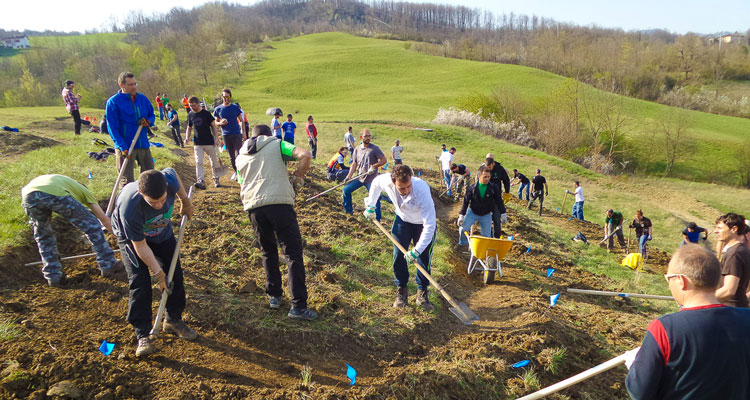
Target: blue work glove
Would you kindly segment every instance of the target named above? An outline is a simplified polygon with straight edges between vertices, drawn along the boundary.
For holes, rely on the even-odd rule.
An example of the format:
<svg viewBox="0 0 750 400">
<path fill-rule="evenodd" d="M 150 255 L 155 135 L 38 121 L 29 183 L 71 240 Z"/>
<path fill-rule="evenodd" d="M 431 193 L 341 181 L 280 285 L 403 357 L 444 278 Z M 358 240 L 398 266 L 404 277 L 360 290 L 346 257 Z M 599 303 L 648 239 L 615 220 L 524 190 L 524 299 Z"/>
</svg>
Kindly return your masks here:
<svg viewBox="0 0 750 400">
<path fill-rule="evenodd" d="M 367 206 L 364 212 L 363 213 L 364 217 L 369 220 L 372 220 L 376 218 L 376 208 L 373 206 Z"/>
<path fill-rule="evenodd" d="M 415 249 L 412 249 L 412 250 L 405 254 L 404 257 L 407 263 L 407 264 L 411 264 L 415 262 L 418 258 L 420 254 L 420 252 Z"/>
</svg>

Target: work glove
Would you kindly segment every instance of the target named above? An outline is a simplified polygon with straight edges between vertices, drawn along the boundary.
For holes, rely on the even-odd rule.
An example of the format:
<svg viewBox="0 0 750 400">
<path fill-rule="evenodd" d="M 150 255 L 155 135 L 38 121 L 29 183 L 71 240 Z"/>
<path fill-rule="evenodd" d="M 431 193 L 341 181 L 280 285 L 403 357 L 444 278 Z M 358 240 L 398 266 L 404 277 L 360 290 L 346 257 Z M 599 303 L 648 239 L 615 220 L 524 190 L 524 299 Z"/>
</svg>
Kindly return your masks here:
<svg viewBox="0 0 750 400">
<path fill-rule="evenodd" d="M 457 221 L 457 226 L 462 227 L 465 220 L 465 215 L 461 215 L 459 214 Z"/>
<path fill-rule="evenodd" d="M 292 175 L 290 178 L 290 182 L 293 186 L 293 190 L 294 190 L 296 194 L 299 190 L 304 184 L 304 179 L 296 175 Z"/>
<path fill-rule="evenodd" d="M 625 353 L 625 366 L 629 369 L 630 369 L 634 361 L 636 356 L 640 349 L 640 347 L 637 348 L 626 352 Z"/>
<path fill-rule="evenodd" d="M 374 166 L 370 166 L 367 172 L 368 175 L 371 175 L 376 173 L 377 172 L 377 168 Z"/>
<path fill-rule="evenodd" d="M 141 120 L 139 120 L 139 124 L 144 127 L 148 127 L 150 126 L 150 122 L 145 118 L 141 118 Z"/>
<path fill-rule="evenodd" d="M 651 241 L 652 240 L 652 236 L 650 235 L 649 235 L 647 240 Z"/>
<path fill-rule="evenodd" d="M 412 250 L 405 254 L 404 257 L 407 263 L 407 264 L 411 264 L 415 262 L 418 258 L 420 254 L 420 252 L 415 249 L 412 249 Z"/>
<path fill-rule="evenodd" d="M 505 224 L 506 223 L 508 222 L 507 213 L 502 213 L 500 217 L 501 218 L 501 222 Z"/>
<path fill-rule="evenodd" d="M 364 217 L 369 220 L 372 220 L 376 218 L 376 207 L 374 206 L 367 206 L 364 212 L 363 213 Z"/>
</svg>

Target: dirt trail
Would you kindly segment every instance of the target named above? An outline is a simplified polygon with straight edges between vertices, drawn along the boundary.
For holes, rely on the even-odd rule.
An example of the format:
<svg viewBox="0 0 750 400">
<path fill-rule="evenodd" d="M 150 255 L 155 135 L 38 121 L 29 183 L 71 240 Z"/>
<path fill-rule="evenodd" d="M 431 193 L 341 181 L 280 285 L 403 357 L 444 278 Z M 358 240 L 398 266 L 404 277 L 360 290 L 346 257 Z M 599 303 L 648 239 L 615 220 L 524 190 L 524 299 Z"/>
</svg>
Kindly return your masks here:
<svg viewBox="0 0 750 400">
<path fill-rule="evenodd" d="M 71 281 L 62 289 L 46 288 L 38 270 L 19 266 L 38 257 L 33 241 L 3 257 L 0 273 L 0 318 L 18 321 L 22 336 L 0 343 L 0 362 L 17 362 L 26 386 L 3 382 L 2 396 L 44 398 L 43 391 L 61 380 L 72 380 L 86 398 L 273 399 L 306 398 L 413 398 L 415 393 L 434 398 L 509 398 L 533 390 L 534 382 L 509 365 L 523 359 L 530 359 L 540 385 L 547 385 L 607 359 L 615 352 L 637 345 L 653 312 L 626 299 L 583 299 L 549 308 L 549 295 L 559 292 L 573 282 L 584 287 L 599 287 L 604 279 L 576 268 L 557 252 L 525 251 L 529 243 L 536 249 L 545 248 L 545 233 L 534 230 L 534 222 L 512 212 L 508 232 L 526 232 L 504 260 L 504 276 L 492 285 L 482 286 L 478 277 L 465 274 L 469 255 L 460 252 L 443 255 L 455 268 L 439 280 L 455 298 L 468 303 L 481 319 L 467 328 L 448 312 L 446 303 L 438 299 L 443 311 L 435 315 L 413 314 L 409 328 L 399 328 L 399 312 L 390 308 L 390 291 L 385 302 L 364 303 L 356 295 L 374 290 L 366 281 L 355 292 L 347 286 L 353 284 L 335 268 L 342 263 L 326 234 L 385 243 L 373 226 L 363 225 L 361 217 L 342 215 L 337 194 L 307 204 L 300 200 L 329 187 L 321 172 L 312 171 L 296 205 L 305 246 L 305 260 L 310 301 L 321 313 L 321 321 L 311 324 L 298 324 L 266 306 L 259 252 L 246 214 L 241 209 L 237 185 L 222 177 L 224 187 L 195 193 L 196 213 L 186 232 L 182 255 L 188 298 L 185 320 L 201 334 L 196 342 L 184 342 L 167 335 L 157 341 L 160 352 L 145 360 L 134 359 L 135 335 L 126 320 L 127 288 L 124 276 L 115 282 L 99 277 L 93 259 L 63 265 Z M 564 392 L 574 398 L 625 398 L 623 369 L 590 380 Z M 436 200 L 440 230 L 454 243 L 457 239 L 454 222 L 458 205 Z M 61 245 L 61 254 L 78 254 L 89 250 L 74 228 L 59 222 L 58 238 L 71 237 Z M 175 150 L 185 161 L 176 167 L 185 185 L 194 183 L 192 149 Z M 372 327 L 362 320 L 362 307 L 372 308 L 380 317 L 393 322 L 393 327 Z M 343 362 L 358 366 L 357 384 L 350 388 Z M 106 358 L 96 350 L 103 339 L 117 344 L 114 353 Z M 558 216 L 548 218 L 572 229 L 596 229 Z M 300 376 L 306 365 L 312 372 L 313 385 L 303 386 Z M 564 362 L 552 361 L 552 352 L 565 347 Z M 543 275 L 549 266 L 557 270 L 551 279 Z"/>
</svg>

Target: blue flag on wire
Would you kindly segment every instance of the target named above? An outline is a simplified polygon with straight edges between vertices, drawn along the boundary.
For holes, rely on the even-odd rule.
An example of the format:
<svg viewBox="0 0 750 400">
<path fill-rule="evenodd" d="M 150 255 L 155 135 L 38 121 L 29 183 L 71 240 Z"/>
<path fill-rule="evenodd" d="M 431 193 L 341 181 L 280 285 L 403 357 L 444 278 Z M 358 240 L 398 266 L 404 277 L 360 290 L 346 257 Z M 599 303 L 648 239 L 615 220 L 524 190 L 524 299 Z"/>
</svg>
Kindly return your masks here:
<svg viewBox="0 0 750 400">
<path fill-rule="evenodd" d="M 547 269 L 547 273 L 546 275 L 548 278 L 552 276 L 555 271 L 555 269 L 553 268 L 549 268 Z"/>
<path fill-rule="evenodd" d="M 114 349 L 115 345 L 114 343 L 110 343 L 105 340 L 104 340 L 100 346 L 99 351 L 106 356 L 110 355 Z"/>
<path fill-rule="evenodd" d="M 517 362 L 512 365 L 513 368 L 521 368 L 530 364 L 530 360 L 523 360 L 518 362 Z"/>
<path fill-rule="evenodd" d="M 556 293 L 558 294 L 552 295 L 550 297 L 550 307 L 553 307 L 557 302 L 560 296 L 560 293 Z"/>
<path fill-rule="evenodd" d="M 152 142 L 150 143 L 152 147 L 156 147 L 159 148 L 164 147 L 164 145 L 160 143 L 156 142 Z"/>
<path fill-rule="evenodd" d="M 527 254 L 529 254 L 531 250 L 531 245 L 530 245 L 527 250 L 526 253 Z"/>
<path fill-rule="evenodd" d="M 344 364 L 347 366 L 347 370 L 346 375 L 350 380 L 350 386 L 356 385 L 355 384 L 356 380 L 357 372 L 353 367 L 348 364 Z"/>
<path fill-rule="evenodd" d="M 91 171 L 88 171 L 88 179 L 91 179 L 89 180 L 93 179 L 93 175 L 92 175 Z"/>
</svg>

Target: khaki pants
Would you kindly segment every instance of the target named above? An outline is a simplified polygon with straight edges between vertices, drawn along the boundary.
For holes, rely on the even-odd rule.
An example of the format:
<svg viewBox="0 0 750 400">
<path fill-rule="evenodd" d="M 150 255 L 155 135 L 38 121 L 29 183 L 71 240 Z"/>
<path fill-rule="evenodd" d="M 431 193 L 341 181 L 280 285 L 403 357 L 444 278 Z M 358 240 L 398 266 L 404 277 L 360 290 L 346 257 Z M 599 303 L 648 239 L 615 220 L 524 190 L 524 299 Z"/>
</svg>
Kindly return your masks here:
<svg viewBox="0 0 750 400">
<path fill-rule="evenodd" d="M 120 182 L 120 188 L 124 187 L 127 183 L 135 181 L 134 174 L 134 163 L 138 163 L 141 173 L 155 168 L 154 161 L 149 148 L 135 148 L 130 155 L 130 160 L 127 165 Z M 122 155 L 120 150 L 116 148 L 115 153 L 116 164 L 118 167 L 118 173 L 125 159 Z"/>
<path fill-rule="evenodd" d="M 212 170 L 212 174 L 214 182 L 217 183 L 219 179 L 220 170 L 217 158 L 216 147 L 213 145 L 194 145 L 194 154 L 196 165 L 196 178 L 198 182 L 205 183 L 204 179 L 205 175 L 204 164 L 204 153 L 208 156 Z"/>
</svg>

